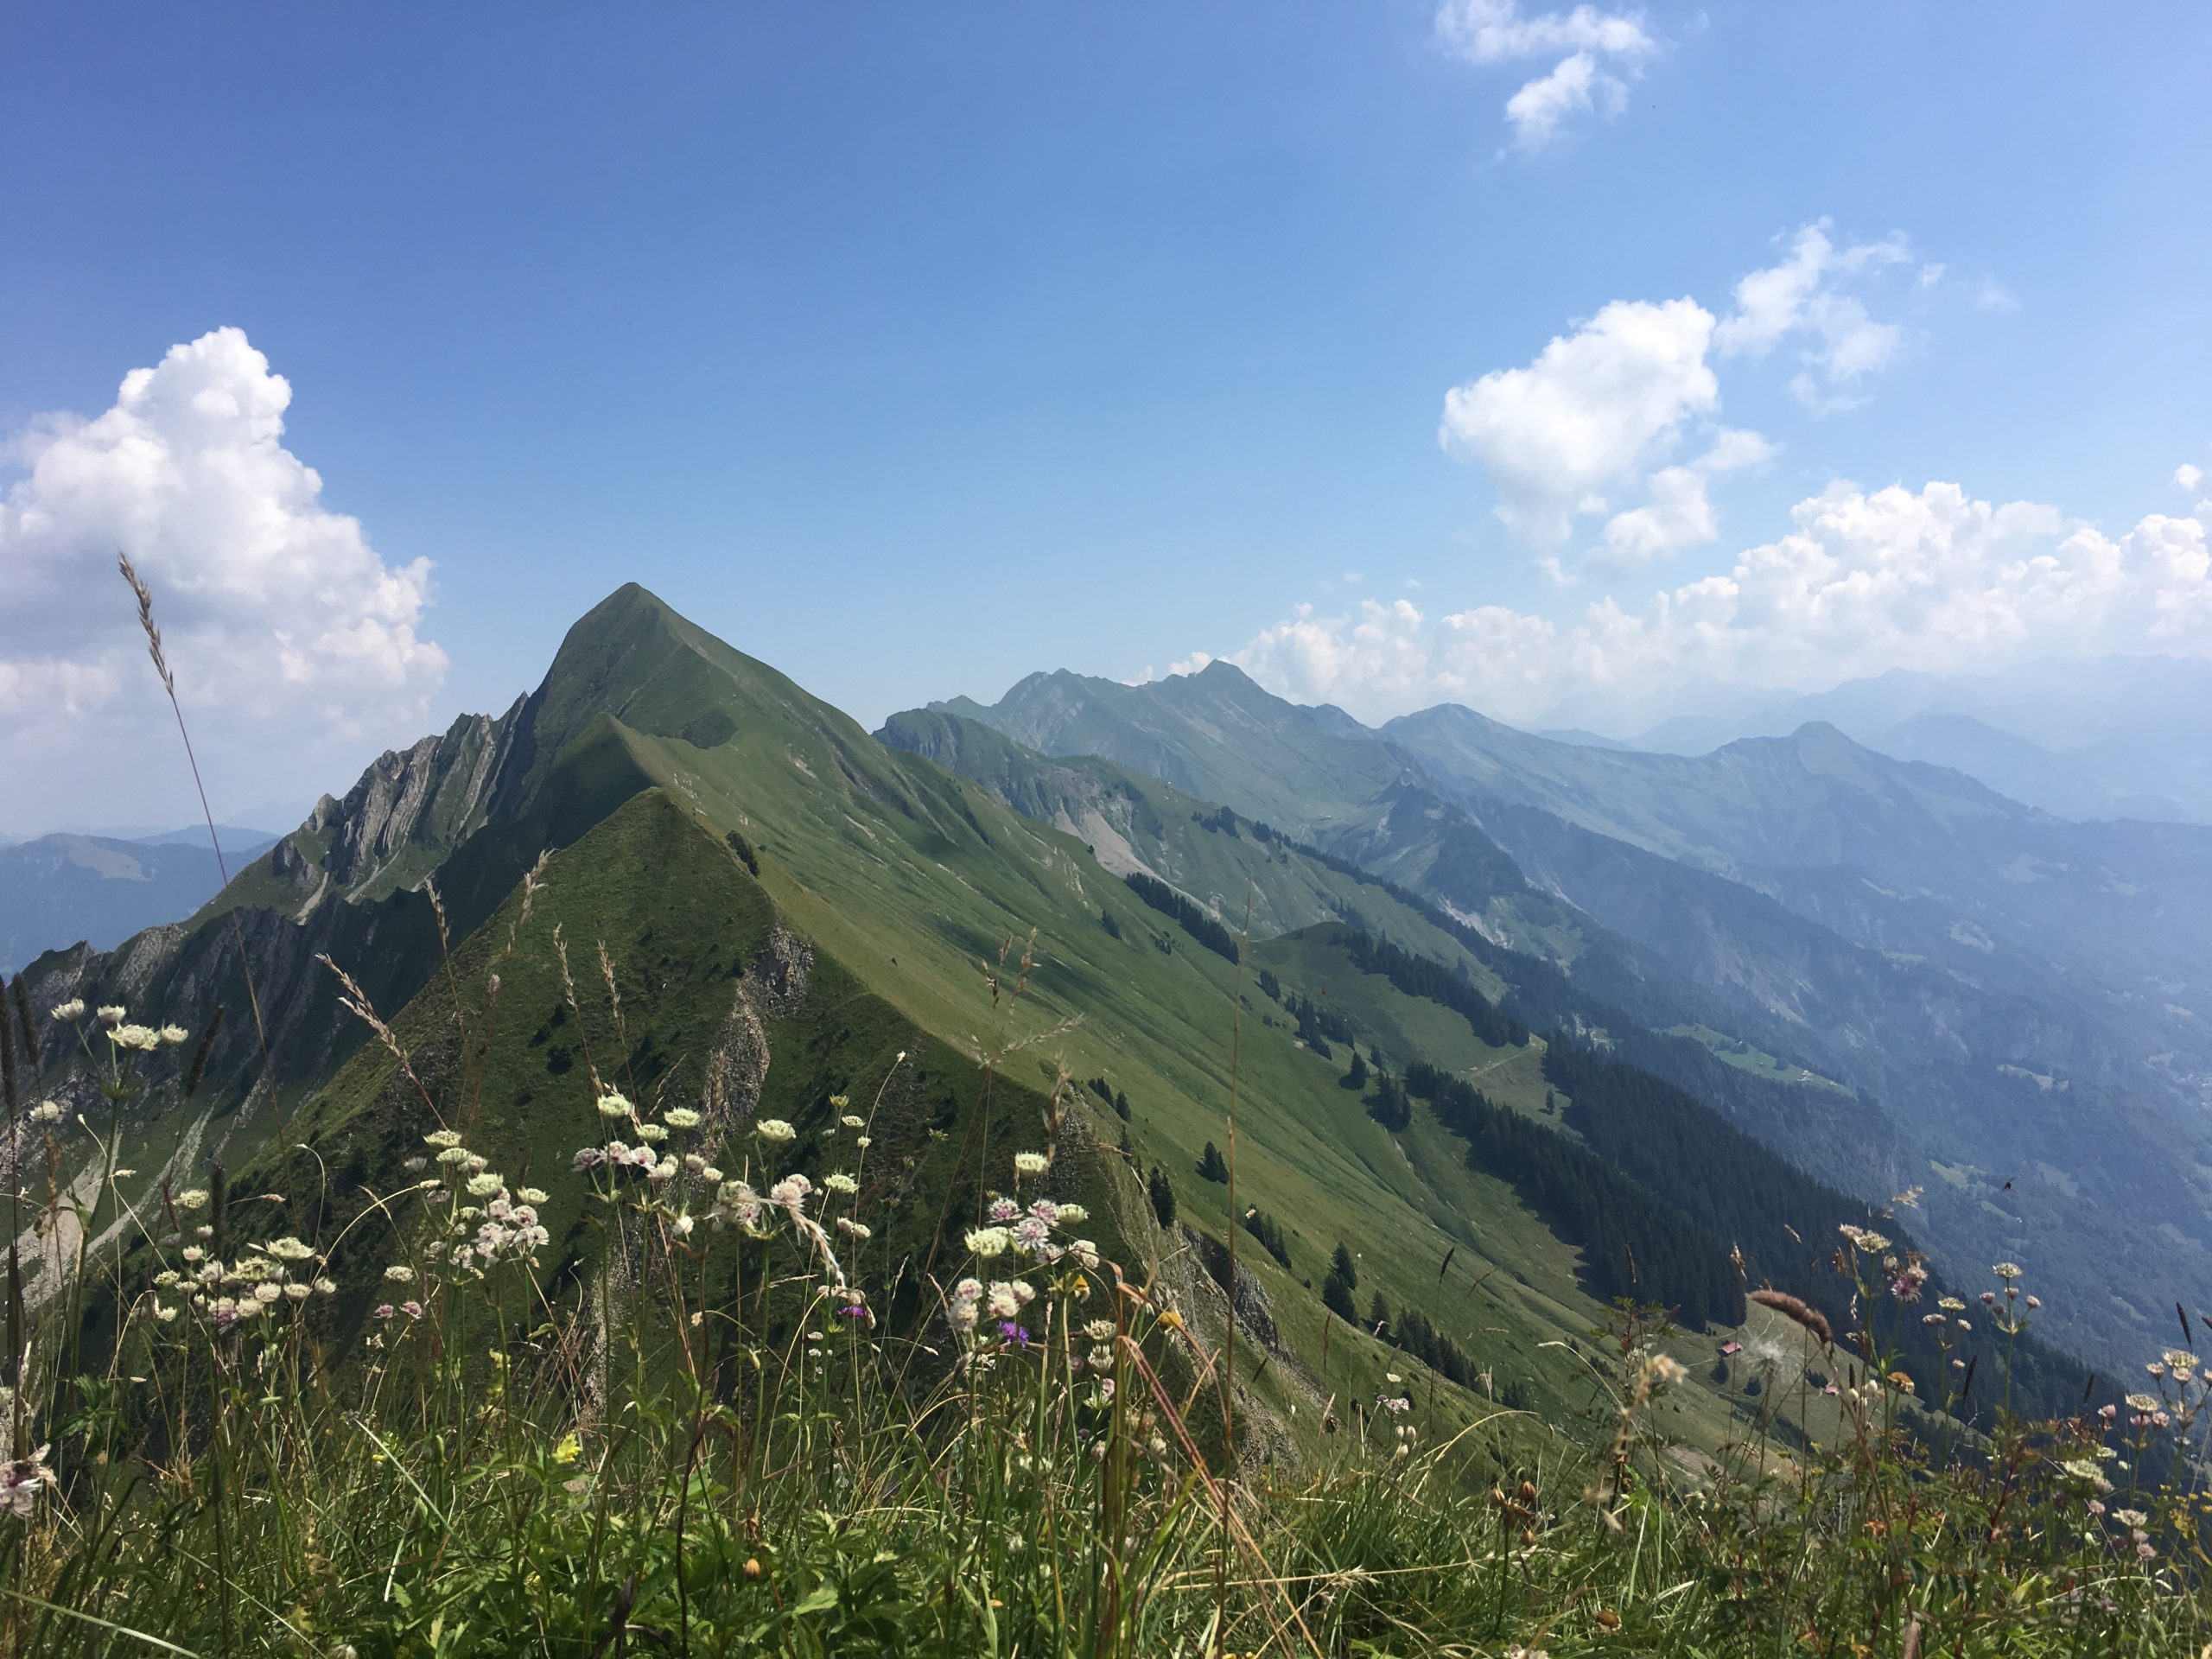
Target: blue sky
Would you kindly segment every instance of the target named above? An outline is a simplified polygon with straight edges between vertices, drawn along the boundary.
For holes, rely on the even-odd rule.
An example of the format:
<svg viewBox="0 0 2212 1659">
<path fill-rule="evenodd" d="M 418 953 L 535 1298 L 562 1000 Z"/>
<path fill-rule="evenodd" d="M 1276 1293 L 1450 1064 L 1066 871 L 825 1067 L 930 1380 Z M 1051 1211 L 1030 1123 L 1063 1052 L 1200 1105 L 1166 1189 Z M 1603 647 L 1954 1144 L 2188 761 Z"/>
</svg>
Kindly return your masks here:
<svg viewBox="0 0 2212 1659">
<path fill-rule="evenodd" d="M 157 586 L 225 807 L 341 789 L 368 753 L 528 689 L 572 618 L 632 577 L 864 720 L 956 690 L 988 696 L 1040 665 L 1130 677 L 1230 654 L 1276 688 L 1378 716 L 1452 696 L 1516 719 L 1582 717 L 1622 728 L 1736 688 L 1820 683 L 1900 664 L 1966 670 L 2056 651 L 2212 651 L 2203 555 L 2212 467 L 2212 116 L 2201 92 L 2212 13 L 2193 3 L 2113 8 L 1873 3 L 1557 8 L 1501 0 L 1350 5 L 245 9 L 11 8 L 0 21 L 0 142 L 10 161 L 0 257 L 0 710 L 38 716 L 0 764 L 0 829 L 181 816 L 120 758 L 159 740 L 108 558 L 128 541 Z"/>
</svg>

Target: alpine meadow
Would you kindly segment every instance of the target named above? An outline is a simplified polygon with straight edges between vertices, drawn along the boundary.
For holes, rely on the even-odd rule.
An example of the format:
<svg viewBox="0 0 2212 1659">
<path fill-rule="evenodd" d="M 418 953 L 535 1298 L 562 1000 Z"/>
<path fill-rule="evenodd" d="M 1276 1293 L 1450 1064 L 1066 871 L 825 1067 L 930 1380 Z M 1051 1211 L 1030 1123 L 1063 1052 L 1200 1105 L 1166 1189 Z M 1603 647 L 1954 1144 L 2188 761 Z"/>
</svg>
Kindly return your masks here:
<svg viewBox="0 0 2212 1659">
<path fill-rule="evenodd" d="M 119 4 L 123 17 L 22 7 L 0 20 L 0 140 L 20 164 L 0 237 L 0 1141 L 8 1209 L 0 1379 L 1 1659 L 2212 1659 L 2212 316 L 2206 16 L 2176 4 L 2110 15 L 1425 0 L 1372 7 L 482 10 L 334 15 Z"/>
</svg>

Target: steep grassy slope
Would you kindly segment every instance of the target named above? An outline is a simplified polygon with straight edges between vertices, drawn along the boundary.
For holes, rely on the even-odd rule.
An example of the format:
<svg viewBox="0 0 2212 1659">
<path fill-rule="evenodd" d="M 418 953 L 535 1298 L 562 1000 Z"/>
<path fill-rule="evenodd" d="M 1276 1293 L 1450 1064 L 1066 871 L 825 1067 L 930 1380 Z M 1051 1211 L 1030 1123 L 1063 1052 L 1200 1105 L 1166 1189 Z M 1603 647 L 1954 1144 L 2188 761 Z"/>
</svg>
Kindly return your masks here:
<svg viewBox="0 0 2212 1659">
<path fill-rule="evenodd" d="M 968 712 L 1058 754 L 1089 744 L 1128 765 L 1162 754 L 1184 787 L 1248 813 L 1329 824 L 1327 852 L 1401 883 L 1504 943 L 1566 969 L 1578 995 L 1656 1031 L 1701 1026 L 1853 1090 L 1857 1105 L 1807 1103 L 1675 1050 L 1643 1058 L 1794 1157 L 1862 1195 L 1929 1185 L 1933 1242 L 1954 1259 L 2035 1258 L 2054 1274 L 2057 1325 L 2083 1349 L 2116 1358 L 2152 1340 L 2212 1267 L 2212 1152 L 2199 1109 L 2212 1069 L 2183 1037 L 2190 1018 L 2164 986 L 2101 980 L 2097 963 L 2051 957 L 2052 944 L 1991 930 L 1895 871 L 1885 884 L 1841 866 L 1751 867 L 1750 858 L 1834 855 L 1895 842 L 1897 860 L 1942 843 L 1944 869 L 1976 869 L 1974 893 L 2037 885 L 2024 842 L 1999 871 L 1975 867 L 1971 837 L 2045 830 L 1966 779 L 1893 764 L 1827 740 L 1701 762 L 1565 745 L 1497 728 L 1465 711 L 1441 711 L 1400 729 L 1428 743 L 1430 754 L 1268 696 L 1231 667 L 1142 688 L 1033 677 L 995 708 Z M 1308 812 L 1252 779 L 1246 752 L 1296 749 L 1283 768 L 1322 804 Z M 2108 879 L 2077 857 L 2062 886 L 2079 897 Z M 2087 926 L 2077 898 L 2060 897 L 2044 914 Z M 1701 868 L 1654 849 L 1707 846 Z M 2140 831 L 2164 849 L 2174 826 Z"/>
</svg>

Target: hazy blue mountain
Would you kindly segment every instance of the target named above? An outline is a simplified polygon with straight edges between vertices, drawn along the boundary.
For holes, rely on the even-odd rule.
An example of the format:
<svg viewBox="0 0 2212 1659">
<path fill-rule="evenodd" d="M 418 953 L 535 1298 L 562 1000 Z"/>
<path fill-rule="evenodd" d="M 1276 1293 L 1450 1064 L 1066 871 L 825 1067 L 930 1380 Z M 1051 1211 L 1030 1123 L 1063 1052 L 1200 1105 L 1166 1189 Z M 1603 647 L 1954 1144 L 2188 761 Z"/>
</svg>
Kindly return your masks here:
<svg viewBox="0 0 2212 1659">
<path fill-rule="evenodd" d="M 2071 818 L 2133 817 L 2212 823 L 2212 661 L 2190 658 L 2117 657 L 2082 662 L 2048 660 L 1986 676 L 1941 676 L 1900 670 L 1816 694 L 1746 700 L 1731 712 L 1671 719 L 1633 740 L 1637 748 L 1683 754 L 1701 754 L 1747 737 L 1788 735 L 1809 721 L 1826 721 L 1886 754 L 1951 766 L 2016 799 Z"/>
<path fill-rule="evenodd" d="M 2038 1255 L 2078 1294 L 2079 1316 L 2104 1336 L 2160 1319 L 2154 1295 L 2120 1304 L 2108 1263 L 2181 1291 L 2180 1259 L 2212 1270 L 2212 1209 L 2191 1171 L 2212 1165 L 2212 832 L 2186 823 L 2075 823 L 2010 799 L 1957 771 L 1881 754 L 1825 723 L 1692 757 L 1560 742 L 1447 707 L 1361 731 L 1270 696 L 1231 666 L 1135 688 L 1061 675 L 1033 677 L 976 717 L 1050 754 L 1097 753 L 1276 823 L 1303 822 L 1330 851 L 1380 870 L 1488 928 L 1508 912 L 1529 923 L 1515 944 L 1547 953 L 1580 982 L 1643 983 L 1716 1028 L 1800 1057 L 1886 1104 L 1913 1145 L 1896 1183 L 1929 1187 L 1930 1236 L 1970 1258 Z M 1481 849 L 1467 863 L 1446 855 L 1451 841 Z"/>
<path fill-rule="evenodd" d="M 99 949 L 109 949 L 144 928 L 181 920 L 204 905 L 223 884 L 203 827 L 196 844 L 188 838 L 133 841 L 66 833 L 48 835 L 0 848 L 0 972 L 12 973 L 46 950 L 86 942 Z M 224 843 L 233 868 L 242 868 L 275 839 L 259 832 L 237 832 Z"/>
</svg>

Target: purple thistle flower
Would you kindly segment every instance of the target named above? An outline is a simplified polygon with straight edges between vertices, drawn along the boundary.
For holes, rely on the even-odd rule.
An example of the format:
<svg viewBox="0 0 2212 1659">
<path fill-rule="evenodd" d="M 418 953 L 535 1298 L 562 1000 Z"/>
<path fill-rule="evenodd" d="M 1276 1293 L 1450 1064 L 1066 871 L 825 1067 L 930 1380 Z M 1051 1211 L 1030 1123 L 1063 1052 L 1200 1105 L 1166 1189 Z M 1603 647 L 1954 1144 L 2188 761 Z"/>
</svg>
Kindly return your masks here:
<svg viewBox="0 0 2212 1659">
<path fill-rule="evenodd" d="M 1016 1347 L 1026 1347 L 1030 1343 L 1031 1338 L 1026 1328 L 1011 1320 L 1001 1321 L 998 1328 L 1002 1339 Z"/>
</svg>

